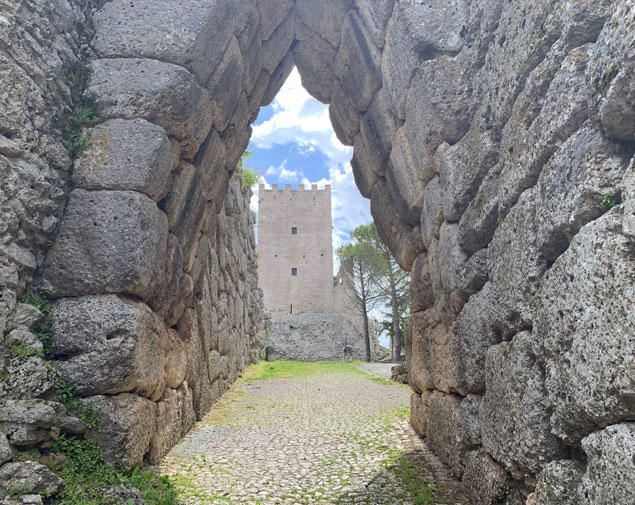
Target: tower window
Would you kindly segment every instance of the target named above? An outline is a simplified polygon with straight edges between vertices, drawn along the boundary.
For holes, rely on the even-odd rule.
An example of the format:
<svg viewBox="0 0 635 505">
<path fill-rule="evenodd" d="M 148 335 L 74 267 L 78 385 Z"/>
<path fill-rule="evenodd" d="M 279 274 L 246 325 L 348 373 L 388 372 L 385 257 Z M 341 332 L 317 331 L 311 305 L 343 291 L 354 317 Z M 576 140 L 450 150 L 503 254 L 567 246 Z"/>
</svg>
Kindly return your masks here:
<svg viewBox="0 0 635 505">
<path fill-rule="evenodd" d="M 291 275 L 293 276 L 297 276 L 297 268 L 292 268 L 291 271 Z"/>
<path fill-rule="evenodd" d="M 291 229 L 291 233 L 294 235 L 297 235 L 297 227 L 292 227 Z"/>
</svg>

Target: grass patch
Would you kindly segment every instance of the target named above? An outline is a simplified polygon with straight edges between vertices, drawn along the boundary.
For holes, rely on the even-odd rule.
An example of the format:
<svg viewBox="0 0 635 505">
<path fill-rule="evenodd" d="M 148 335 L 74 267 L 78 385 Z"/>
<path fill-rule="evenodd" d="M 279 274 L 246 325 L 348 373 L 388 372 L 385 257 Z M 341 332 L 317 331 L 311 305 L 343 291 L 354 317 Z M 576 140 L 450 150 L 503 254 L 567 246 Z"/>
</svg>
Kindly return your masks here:
<svg viewBox="0 0 635 505">
<path fill-rule="evenodd" d="M 274 362 L 260 362 L 249 367 L 243 374 L 243 378 L 248 382 L 259 380 L 290 379 L 303 378 L 333 374 L 362 374 L 366 375 L 351 364 L 346 362 L 308 362 L 276 361 Z"/>
<path fill-rule="evenodd" d="M 102 488 L 113 485 L 122 484 L 127 487 L 139 489 L 145 501 L 150 505 L 178 505 L 177 493 L 171 481 L 166 477 L 160 477 L 152 473 L 142 471 L 137 468 L 130 472 L 124 471 L 106 462 L 98 443 L 93 439 L 68 438 L 63 436 L 53 442 L 52 452 L 66 456 L 67 461 L 63 466 L 51 468 L 64 479 L 66 486 L 64 490 L 50 502 L 56 505 L 111 505 L 104 498 Z"/>
</svg>

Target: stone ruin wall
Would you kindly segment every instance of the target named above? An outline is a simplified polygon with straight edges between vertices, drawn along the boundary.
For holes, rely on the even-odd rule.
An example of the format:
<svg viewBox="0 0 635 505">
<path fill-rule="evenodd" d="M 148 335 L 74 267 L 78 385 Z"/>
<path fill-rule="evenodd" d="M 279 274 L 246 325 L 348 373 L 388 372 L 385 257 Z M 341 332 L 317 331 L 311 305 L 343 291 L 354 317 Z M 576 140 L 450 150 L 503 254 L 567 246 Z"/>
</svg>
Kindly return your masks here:
<svg viewBox="0 0 635 505">
<path fill-rule="evenodd" d="M 122 180 L 95 175 L 87 165 L 83 173 L 69 170 L 72 165 L 55 128 L 55 109 L 46 106 L 59 64 L 76 59 L 83 46 L 74 21 L 83 15 L 73 3 L 5 0 L 2 15 L 8 19 L 0 28 L 3 73 L 0 155 L 3 164 L 2 320 L 11 319 L 16 297 L 33 278 L 49 282 L 58 301 L 59 327 L 72 320 L 72 303 L 97 303 L 110 324 L 120 310 L 126 334 L 139 343 L 168 327 L 166 341 L 185 347 L 188 390 L 172 387 L 160 410 L 161 379 L 149 377 L 156 369 L 132 368 L 124 392 L 101 391 L 112 404 L 113 419 L 127 408 L 179 412 L 182 427 L 192 413 L 180 407 L 207 364 L 205 343 L 250 348 L 237 327 L 228 327 L 257 304 L 257 291 L 247 304 L 248 277 L 233 299 L 227 285 L 241 285 L 225 268 L 216 269 L 230 258 L 237 264 L 234 277 L 247 272 L 249 250 L 237 255 L 239 234 L 227 233 L 227 249 L 213 242 L 223 221 L 218 212 L 259 107 L 271 102 L 295 62 L 309 93 L 330 105 L 331 120 L 339 138 L 356 149 L 352 164 L 361 194 L 371 199 L 371 211 L 382 236 L 405 269 L 412 270 L 413 328 L 408 342 L 413 426 L 463 481 L 474 504 L 628 504 L 635 490 L 635 21 L 633 0 L 509 1 L 501 0 L 98 1 L 88 92 L 108 122 L 97 128 L 139 135 L 140 178 Z M 139 446 L 138 435 L 113 421 L 113 430 L 124 447 Z M 198 396 L 203 411 L 213 396 L 204 373 Z M 67 335 L 89 364 L 91 343 Z M 176 386 L 176 360 L 167 359 L 165 380 Z M 93 242 L 91 264 L 79 252 Z M 228 359 L 228 381 L 241 359 Z M 20 16 L 6 17 L 4 9 L 22 9 Z M 178 427 L 167 436 L 164 448 L 177 438 Z M 191 287 L 193 302 L 181 304 Z"/>
</svg>

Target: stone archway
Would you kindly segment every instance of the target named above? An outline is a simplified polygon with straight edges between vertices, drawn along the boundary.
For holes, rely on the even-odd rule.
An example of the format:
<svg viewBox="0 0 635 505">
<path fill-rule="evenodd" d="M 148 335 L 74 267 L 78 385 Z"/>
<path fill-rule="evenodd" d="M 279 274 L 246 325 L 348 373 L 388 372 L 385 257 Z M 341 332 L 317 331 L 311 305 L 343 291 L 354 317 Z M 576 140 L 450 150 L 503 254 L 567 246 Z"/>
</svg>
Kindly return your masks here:
<svg viewBox="0 0 635 505">
<path fill-rule="evenodd" d="M 604 494 L 613 484 L 609 474 L 627 471 L 617 446 L 633 439 L 632 352 L 633 218 L 633 34 L 628 15 L 632 0 L 543 1 L 514 4 L 500 0 L 402 0 L 132 1 L 110 0 L 93 12 L 95 58 L 87 91 L 105 122 L 91 130 L 92 148 L 75 163 L 72 189 L 56 239 L 44 262 L 43 277 L 59 299 L 55 307 L 62 372 L 76 373 L 78 390 L 98 401 L 114 427 L 102 437 L 108 453 L 131 463 L 160 457 L 254 357 L 253 349 L 259 304 L 247 207 L 232 171 L 245 148 L 259 107 L 270 102 L 295 64 L 309 93 L 330 105 L 331 121 L 340 140 L 354 147 L 353 169 L 359 190 L 368 198 L 379 231 L 403 267 L 413 272 L 412 333 L 408 342 L 413 425 L 471 490 L 478 503 L 494 503 L 505 495 L 521 504 L 545 467 L 541 482 L 548 487 L 568 468 L 570 493 Z M 138 169 L 133 175 L 126 167 L 132 160 Z"/>
</svg>

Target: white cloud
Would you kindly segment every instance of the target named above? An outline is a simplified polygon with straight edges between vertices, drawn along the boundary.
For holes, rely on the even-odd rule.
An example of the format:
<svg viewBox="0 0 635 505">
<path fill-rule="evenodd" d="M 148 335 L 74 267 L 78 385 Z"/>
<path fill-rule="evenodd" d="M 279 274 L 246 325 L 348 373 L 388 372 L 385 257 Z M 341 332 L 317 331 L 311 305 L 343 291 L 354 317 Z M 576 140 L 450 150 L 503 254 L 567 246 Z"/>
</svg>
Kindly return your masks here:
<svg viewBox="0 0 635 505">
<path fill-rule="evenodd" d="M 286 169 L 286 159 L 279 167 L 271 166 L 265 171 L 265 176 L 278 176 L 279 181 L 292 182 L 300 182 L 308 186 L 317 183 L 321 188 L 326 184 L 332 185 L 333 243 L 334 251 L 340 246 L 349 241 L 349 232 L 361 224 L 366 224 L 371 221 L 369 201 L 363 198 L 356 187 L 350 162 L 353 152 L 352 148 L 340 143 L 332 128 L 328 112 L 328 107 L 315 101 L 302 86 L 299 74 L 295 68 L 273 102 L 274 115 L 268 120 L 254 127 L 251 141 L 254 148 L 265 148 L 292 143 L 298 146 L 302 154 L 309 154 L 317 150 L 326 156 L 329 169 L 329 177 L 316 181 L 312 181 L 300 171 Z M 252 200 L 252 208 L 257 205 L 257 197 Z M 335 256 L 336 269 L 339 267 Z"/>
</svg>

